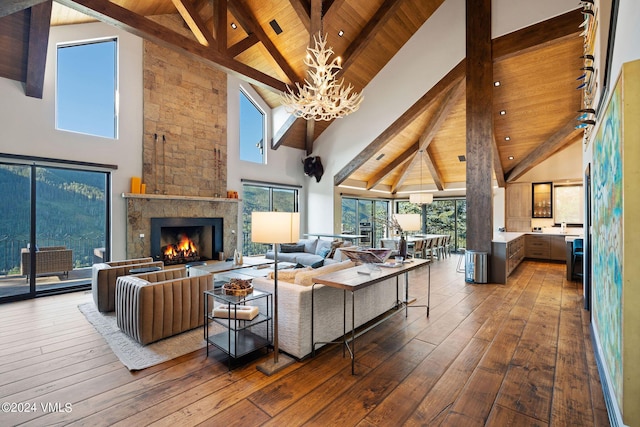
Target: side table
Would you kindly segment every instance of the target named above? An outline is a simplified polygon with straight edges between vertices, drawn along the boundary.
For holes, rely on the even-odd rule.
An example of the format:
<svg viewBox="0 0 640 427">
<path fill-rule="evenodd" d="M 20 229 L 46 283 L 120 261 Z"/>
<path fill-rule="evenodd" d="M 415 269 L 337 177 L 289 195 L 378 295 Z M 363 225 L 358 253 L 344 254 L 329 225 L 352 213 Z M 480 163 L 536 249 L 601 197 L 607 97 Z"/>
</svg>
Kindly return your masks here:
<svg viewBox="0 0 640 427">
<path fill-rule="evenodd" d="M 222 288 L 204 291 L 204 338 L 207 342 L 207 358 L 209 354 L 209 345 L 213 345 L 228 355 L 229 370 L 231 370 L 232 359 L 236 359 L 262 348 L 271 345 L 272 327 L 272 293 L 256 290 L 246 296 L 227 295 Z M 265 308 L 260 309 L 257 315 L 252 320 L 242 319 L 243 306 L 249 306 L 252 301 L 257 305 L 260 299 L 266 300 Z M 213 316 L 213 308 L 224 304 L 230 308 L 224 312 L 228 315 L 224 317 Z M 210 322 L 214 322 L 224 327 L 225 331 L 210 335 L 209 328 Z M 253 332 L 252 328 L 262 324 L 266 325 L 266 337 Z"/>
</svg>

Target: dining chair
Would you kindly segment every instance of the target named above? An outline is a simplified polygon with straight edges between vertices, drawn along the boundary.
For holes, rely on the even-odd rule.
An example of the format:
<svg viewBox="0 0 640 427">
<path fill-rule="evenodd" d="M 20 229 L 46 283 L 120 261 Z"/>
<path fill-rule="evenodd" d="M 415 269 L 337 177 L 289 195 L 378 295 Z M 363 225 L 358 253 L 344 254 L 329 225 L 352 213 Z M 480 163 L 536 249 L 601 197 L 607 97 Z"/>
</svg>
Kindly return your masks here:
<svg viewBox="0 0 640 427">
<path fill-rule="evenodd" d="M 425 258 L 429 257 L 430 261 L 433 261 L 433 254 L 435 239 L 433 238 L 427 238 L 429 239 L 425 239 L 425 244 L 424 248 Z"/>
<path fill-rule="evenodd" d="M 425 240 L 421 239 L 415 241 L 413 247 L 412 254 L 414 258 L 419 258 L 424 259 L 426 258 L 425 249 Z"/>
</svg>

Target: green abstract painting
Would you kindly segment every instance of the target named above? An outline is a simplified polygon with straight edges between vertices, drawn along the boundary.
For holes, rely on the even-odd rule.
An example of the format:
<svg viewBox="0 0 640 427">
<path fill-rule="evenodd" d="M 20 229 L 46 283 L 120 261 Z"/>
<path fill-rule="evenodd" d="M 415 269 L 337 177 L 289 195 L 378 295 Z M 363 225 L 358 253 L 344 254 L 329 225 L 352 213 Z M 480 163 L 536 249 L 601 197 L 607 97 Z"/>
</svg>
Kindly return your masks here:
<svg viewBox="0 0 640 427">
<path fill-rule="evenodd" d="M 623 118 L 621 90 L 621 82 L 619 81 L 612 95 L 594 140 L 593 155 L 593 278 L 594 320 L 596 325 L 609 379 L 620 403 L 622 396 L 622 296 L 623 276 L 622 272 L 623 228 L 623 168 L 622 153 L 623 147 L 622 122 Z"/>
</svg>

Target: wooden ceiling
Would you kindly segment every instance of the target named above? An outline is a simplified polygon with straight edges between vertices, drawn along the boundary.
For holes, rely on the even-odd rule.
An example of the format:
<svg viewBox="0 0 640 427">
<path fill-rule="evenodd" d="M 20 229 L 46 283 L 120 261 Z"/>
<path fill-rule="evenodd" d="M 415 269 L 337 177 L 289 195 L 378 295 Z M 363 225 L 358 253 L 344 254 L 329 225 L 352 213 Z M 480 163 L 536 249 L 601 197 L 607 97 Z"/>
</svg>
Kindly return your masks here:
<svg viewBox="0 0 640 427">
<path fill-rule="evenodd" d="M 343 77 L 360 92 L 444 1 L 438 0 L 83 0 L 13 0 L 0 4 L 0 76 L 29 83 L 37 89 L 26 94 L 38 97 L 38 82 L 44 78 L 42 46 L 46 45 L 48 25 L 65 25 L 99 19 L 159 44 L 185 53 L 249 81 L 271 107 L 279 106 L 279 92 L 304 78 L 306 70 L 303 61 L 313 30 L 321 26 L 335 52 L 343 58 Z M 582 13 L 576 10 L 493 40 L 494 80 L 501 82 L 493 92 L 494 136 L 494 177 L 500 186 L 516 179 L 553 154 L 582 139 L 582 132 L 575 129 L 582 94 L 576 80 L 582 66 L 583 38 L 579 36 Z M 463 61 L 419 100 L 334 177 L 334 183 L 360 183 L 367 189 L 381 188 L 394 193 L 421 185 L 442 190 L 454 183 L 465 183 L 466 165 L 458 158 L 465 155 L 465 66 Z M 291 119 L 274 136 L 272 147 L 288 146 L 312 152 L 314 142 L 330 123 Z M 283 32 L 277 35 L 271 23 L 275 19 Z M 41 36 L 29 38 L 29 33 Z"/>
</svg>

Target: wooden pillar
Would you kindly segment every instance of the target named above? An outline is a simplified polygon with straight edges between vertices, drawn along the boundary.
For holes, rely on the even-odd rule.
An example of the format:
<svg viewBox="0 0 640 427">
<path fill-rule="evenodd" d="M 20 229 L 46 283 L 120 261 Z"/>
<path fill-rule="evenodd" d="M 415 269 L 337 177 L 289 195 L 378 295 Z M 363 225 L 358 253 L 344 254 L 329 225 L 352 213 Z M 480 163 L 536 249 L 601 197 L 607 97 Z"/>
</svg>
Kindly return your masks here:
<svg viewBox="0 0 640 427">
<path fill-rule="evenodd" d="M 467 236 L 466 241 L 466 249 L 491 253 L 491 242 L 493 234 L 492 166 L 492 149 L 493 119 L 492 115 L 493 69 L 491 42 L 491 0 L 466 0 L 466 159 Z"/>
</svg>

